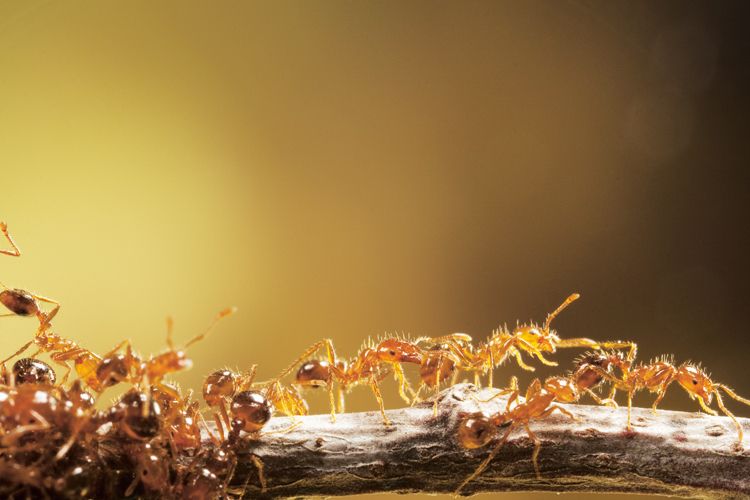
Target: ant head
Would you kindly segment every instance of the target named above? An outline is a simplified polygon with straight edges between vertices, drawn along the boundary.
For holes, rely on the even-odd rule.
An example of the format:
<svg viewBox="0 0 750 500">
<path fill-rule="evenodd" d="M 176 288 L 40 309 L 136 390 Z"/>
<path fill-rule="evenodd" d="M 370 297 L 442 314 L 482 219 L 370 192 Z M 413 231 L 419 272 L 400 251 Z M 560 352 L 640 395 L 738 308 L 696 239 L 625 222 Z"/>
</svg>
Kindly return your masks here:
<svg viewBox="0 0 750 500">
<path fill-rule="evenodd" d="M 580 294 L 574 293 L 569 296 L 557 309 L 548 315 L 543 326 L 539 327 L 535 325 L 524 325 L 517 327 L 515 333 L 538 350 L 542 352 L 549 352 L 554 353 L 560 341 L 559 337 L 555 331 L 551 329 L 551 323 L 567 306 L 579 298 Z"/>
<path fill-rule="evenodd" d="M 24 384 L 28 383 L 53 386 L 55 382 L 56 375 L 53 369 L 46 363 L 42 361 L 30 358 L 22 358 L 15 362 L 12 368 L 14 379 L 16 384 Z"/>
<path fill-rule="evenodd" d="M 235 430 L 241 430 L 247 432 L 258 432 L 269 421 L 273 414 L 274 408 L 270 401 L 262 394 L 256 391 L 242 391 L 235 395 L 231 402 L 232 426 Z"/>
<path fill-rule="evenodd" d="M 121 422 L 119 428 L 130 438 L 138 440 L 147 440 L 156 437 L 160 432 L 162 423 L 161 414 L 161 408 L 157 402 L 146 394 L 135 389 L 131 389 L 130 391 L 123 395 L 119 403 L 111 408 L 110 418 L 112 421 Z"/>
<path fill-rule="evenodd" d="M 391 363 L 410 363 L 421 364 L 423 356 L 422 350 L 413 343 L 395 338 L 389 338 L 379 343 L 375 350 L 378 360 Z"/>
<path fill-rule="evenodd" d="M 103 388 L 106 388 L 118 384 L 127 380 L 129 372 L 129 365 L 128 360 L 125 355 L 121 354 L 106 358 L 98 365 L 96 372 L 96 378 L 101 384 Z"/>
<path fill-rule="evenodd" d="M 316 388 L 326 386 L 330 376 L 330 365 L 327 361 L 319 360 L 309 360 L 301 365 L 296 375 L 296 383 L 302 386 Z"/>
<path fill-rule="evenodd" d="M 497 433 L 497 427 L 491 421 L 489 417 L 482 413 L 473 413 L 463 417 L 459 423 L 457 434 L 459 443 L 463 448 L 472 449 L 483 447 L 493 439 Z"/>
<path fill-rule="evenodd" d="M 544 389 L 555 395 L 555 399 L 560 402 L 566 403 L 570 403 L 574 402 L 578 399 L 579 395 L 575 385 L 567 378 L 555 376 L 557 377 L 551 377 L 546 380 L 544 384 Z"/>
<path fill-rule="evenodd" d="M 698 366 L 686 363 L 680 366 L 677 371 L 676 380 L 688 393 L 692 397 L 700 398 L 706 405 L 710 405 L 711 403 L 714 390 L 713 383 L 708 375 Z"/>
<path fill-rule="evenodd" d="M 217 370 L 206 377 L 203 387 L 203 397 L 207 404 L 212 407 L 220 405 L 223 398 L 230 398 L 234 395 L 236 388 L 236 375 L 230 370 Z"/>
</svg>

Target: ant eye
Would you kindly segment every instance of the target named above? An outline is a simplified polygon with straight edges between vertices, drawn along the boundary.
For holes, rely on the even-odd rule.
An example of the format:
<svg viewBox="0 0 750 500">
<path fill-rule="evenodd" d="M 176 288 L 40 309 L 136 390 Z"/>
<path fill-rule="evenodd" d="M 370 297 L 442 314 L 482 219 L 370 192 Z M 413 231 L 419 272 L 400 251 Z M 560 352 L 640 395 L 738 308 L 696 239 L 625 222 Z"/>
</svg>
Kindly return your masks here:
<svg viewBox="0 0 750 500">
<path fill-rule="evenodd" d="M 693 385 L 698 385 L 698 381 L 695 379 L 692 380 Z"/>
<path fill-rule="evenodd" d="M 389 351 L 389 352 L 391 356 L 395 356 L 396 354 L 397 353 L 393 350 Z"/>
</svg>

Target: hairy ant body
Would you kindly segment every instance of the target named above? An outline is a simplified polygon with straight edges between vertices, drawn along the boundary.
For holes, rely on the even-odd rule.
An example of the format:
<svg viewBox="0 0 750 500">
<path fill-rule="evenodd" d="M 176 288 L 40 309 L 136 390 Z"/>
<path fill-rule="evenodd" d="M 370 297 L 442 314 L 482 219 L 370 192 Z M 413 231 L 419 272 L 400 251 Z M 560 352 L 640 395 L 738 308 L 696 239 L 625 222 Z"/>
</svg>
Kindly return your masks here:
<svg viewBox="0 0 750 500">
<path fill-rule="evenodd" d="M 551 330 L 551 323 L 565 308 L 580 297 L 577 292 L 569 296 L 558 308 L 547 316 L 544 324 L 540 326 L 534 323 L 517 325 L 512 331 L 502 328 L 497 329 L 488 340 L 480 344 L 474 349 L 469 342 L 448 339 L 444 346 L 451 351 L 458 362 L 458 369 L 475 372 L 475 385 L 479 385 L 479 378 L 481 374 L 489 373 L 489 387 L 493 386 L 493 370 L 506 361 L 509 357 L 513 357 L 521 368 L 528 371 L 536 370 L 525 363 L 522 357 L 523 352 L 535 357 L 543 364 L 549 366 L 557 366 L 557 363 L 549 360 L 543 355 L 547 353 L 555 353 L 557 349 L 577 347 L 599 349 L 610 349 L 629 348 L 633 353 L 637 347 L 635 343 L 627 341 L 611 341 L 601 342 L 586 338 L 561 339 L 555 330 Z"/>
<path fill-rule="evenodd" d="M 695 399 L 703 410 L 712 415 L 719 414 L 710 407 L 714 394 L 720 410 L 732 420 L 738 432 L 738 445 L 743 441 L 743 430 L 735 416 L 725 407 L 720 390 L 733 399 L 750 406 L 750 400 L 737 395 L 732 389 L 722 383 L 715 383 L 701 366 L 689 362 L 676 366 L 671 356 L 663 356 L 648 363 L 633 366 L 634 356 L 624 356 L 618 352 L 611 352 L 604 357 L 600 366 L 594 368 L 603 378 L 610 382 L 612 386 L 607 402 L 613 403 L 617 390 L 626 392 L 628 400 L 628 414 L 626 428 L 632 430 L 631 417 L 632 400 L 635 393 L 642 390 L 647 390 L 658 395 L 652 405 L 652 411 L 656 412 L 658 405 L 662 400 L 671 384 L 675 381 L 687 392 L 691 399 Z"/>
<path fill-rule="evenodd" d="M 320 341 L 310 347 L 279 376 L 283 377 L 297 366 L 296 383 L 303 387 L 326 387 L 329 394 L 331 417 L 334 422 L 337 409 L 336 400 L 338 400 L 338 411 L 344 411 L 344 393 L 356 385 L 365 384 L 369 385 L 377 400 L 384 423 L 390 426 L 390 422 L 386 415 L 382 395 L 378 385 L 388 374 L 387 369 L 391 368 L 398 385 L 399 395 L 407 404 L 412 402 L 406 392 L 411 391 L 403 371 L 402 363 L 422 365 L 424 358 L 424 350 L 417 344 L 424 339 L 413 341 L 396 337 L 389 337 L 376 342 L 368 341 L 362 349 L 348 363 L 337 358 L 332 342 L 328 338 Z M 327 360 L 307 360 L 308 357 L 323 347 L 327 348 Z M 338 385 L 338 399 L 333 396 L 333 385 L 335 381 Z"/>
<path fill-rule="evenodd" d="M 524 427 L 529 437 L 535 444 L 532 460 L 537 477 L 541 477 L 538 462 L 538 457 L 541 447 L 541 442 L 529 427 L 530 421 L 543 418 L 557 411 L 572 419 L 577 420 L 571 413 L 554 402 L 573 403 L 578 401 L 583 394 L 590 394 L 599 404 L 607 404 L 592 391 L 606 378 L 599 369 L 607 363 L 603 355 L 596 353 L 588 353 L 579 359 L 576 369 L 566 377 L 556 376 L 547 378 L 543 384 L 538 379 L 534 379 L 528 388 L 523 402 L 518 402 L 520 394 L 515 376 L 511 380 L 510 387 L 493 396 L 490 400 L 510 393 L 505 410 L 488 416 L 482 413 L 467 415 L 460 421 L 457 433 L 459 444 L 468 449 L 483 447 L 495 438 L 501 427 L 508 426 L 507 430 L 485 460 L 480 465 L 455 491 L 457 496 L 465 485 L 480 475 L 500 450 L 514 429 L 520 426 Z"/>
</svg>

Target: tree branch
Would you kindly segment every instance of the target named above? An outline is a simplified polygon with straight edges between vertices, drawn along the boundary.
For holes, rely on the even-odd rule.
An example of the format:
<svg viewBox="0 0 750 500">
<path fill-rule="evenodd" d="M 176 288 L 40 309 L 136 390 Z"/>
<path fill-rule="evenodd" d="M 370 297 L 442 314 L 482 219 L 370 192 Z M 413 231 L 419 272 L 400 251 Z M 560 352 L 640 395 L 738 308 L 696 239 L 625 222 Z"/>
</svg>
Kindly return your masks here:
<svg viewBox="0 0 750 500">
<path fill-rule="evenodd" d="M 463 494 L 496 491 L 616 492 L 662 494 L 690 498 L 750 498 L 750 454 L 735 445 L 737 432 L 729 418 L 663 410 L 654 416 L 648 409 L 633 408 L 634 432 L 625 432 L 626 410 L 584 405 L 563 405 L 581 420 L 575 423 L 565 416 L 554 415 L 529 425 L 543 442 L 539 458 L 542 480 L 536 478 L 531 460 L 533 445 L 522 428 L 514 430 L 505 446 L 482 475 L 464 488 Z M 498 398 L 486 403 L 477 403 L 474 398 L 485 399 L 495 393 L 490 388 L 477 392 L 472 384 L 458 384 L 441 393 L 437 417 L 433 416 L 432 403 L 387 412 L 394 425 L 385 427 L 378 412 L 341 414 L 334 425 L 326 414 L 297 418 L 298 426 L 287 433 L 277 432 L 290 426 L 289 418 L 273 418 L 261 439 L 245 441 L 239 453 L 240 463 L 232 481 L 235 486 L 247 485 L 246 493 L 254 498 L 272 498 L 345 495 L 379 492 L 408 492 L 451 493 L 468 476 L 488 454 L 494 443 L 478 450 L 465 450 L 455 441 L 456 428 L 461 415 L 479 410 L 491 412 L 504 407 L 505 399 Z M 263 461 L 268 487 L 263 493 L 259 487 L 258 472 L 248 454 L 254 454 Z M 744 428 L 750 431 L 750 419 L 739 419 Z"/>
</svg>

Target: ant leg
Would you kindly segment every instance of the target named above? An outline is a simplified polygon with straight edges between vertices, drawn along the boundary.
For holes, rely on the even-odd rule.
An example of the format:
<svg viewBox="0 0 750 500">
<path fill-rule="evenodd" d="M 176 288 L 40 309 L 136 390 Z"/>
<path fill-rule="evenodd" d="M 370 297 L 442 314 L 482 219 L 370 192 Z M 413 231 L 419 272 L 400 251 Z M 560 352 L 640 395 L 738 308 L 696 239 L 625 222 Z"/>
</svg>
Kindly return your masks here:
<svg viewBox="0 0 750 500">
<path fill-rule="evenodd" d="M 371 376 L 370 383 L 371 388 L 374 394 L 379 405 L 384 424 L 385 425 L 391 425 L 391 422 L 388 418 L 385 412 L 384 403 L 380 390 L 378 386 L 377 381 L 374 376 Z"/>
<path fill-rule="evenodd" d="M 514 349 L 513 355 L 515 358 L 519 367 L 527 371 L 535 371 L 535 368 L 528 365 L 523 361 L 520 351 Z"/>
<path fill-rule="evenodd" d="M 532 454 L 532 461 L 536 475 L 537 479 L 541 480 L 541 476 L 540 469 L 538 463 L 538 457 L 541 447 L 541 441 L 531 430 L 528 424 L 524 424 L 525 429 L 529 437 L 534 443 L 534 450 Z"/>
<path fill-rule="evenodd" d="M 580 421 L 580 419 L 564 408 L 555 404 L 540 414 L 540 418 L 546 417 L 557 411 L 568 417 L 574 421 Z"/>
<path fill-rule="evenodd" d="M 3 234 L 9 243 L 13 250 L 0 250 L 0 254 L 11 256 L 20 257 L 21 255 L 20 249 L 19 249 L 10 235 L 7 229 L 7 223 L 0 221 L 0 230 Z"/>
<path fill-rule="evenodd" d="M 489 358 L 491 368 L 490 368 L 489 372 L 488 383 L 488 387 L 490 388 L 494 387 L 494 370 L 495 364 L 494 353 L 491 349 L 490 352 L 490 360 Z"/>
<path fill-rule="evenodd" d="M 620 406 L 611 398 L 603 399 L 593 391 L 587 388 L 585 392 L 590 395 L 595 402 L 600 405 L 605 405 L 616 409 Z"/>
<path fill-rule="evenodd" d="M 57 301 L 46 297 L 34 294 L 31 294 L 33 298 L 39 301 L 54 305 L 53 308 L 47 313 L 39 312 L 38 316 L 42 330 L 46 330 L 51 325 L 51 321 L 58 313 L 60 309 L 61 304 Z"/>
<path fill-rule="evenodd" d="M 344 413 L 345 411 L 345 397 L 343 389 L 339 386 L 337 387 L 338 405 L 338 413 Z"/>
<path fill-rule="evenodd" d="M 496 446 L 492 450 L 488 456 L 468 478 L 462 482 L 454 492 L 454 496 L 459 496 L 462 489 L 469 483 L 481 474 L 498 453 L 507 440 L 516 425 L 514 421 L 509 427 Z"/>
<path fill-rule="evenodd" d="M 738 432 L 738 444 L 741 445 L 743 440 L 743 430 L 741 424 L 737 420 L 735 416 L 724 406 L 722 398 L 718 390 L 714 390 L 716 395 L 717 403 L 722 412 L 732 420 Z"/>
<path fill-rule="evenodd" d="M 736 400 L 746 405 L 750 406 L 750 400 L 749 400 L 738 395 L 730 388 L 723 384 L 715 384 L 715 387 L 720 388 L 725 391 L 727 395 Z"/>
<path fill-rule="evenodd" d="M 261 492 L 265 491 L 267 487 L 267 484 L 264 472 L 264 465 L 261 459 L 255 455 L 251 453 L 250 457 L 258 472 L 258 476 L 261 487 Z"/>
<path fill-rule="evenodd" d="M 626 427 L 628 431 L 632 430 L 631 417 L 632 405 L 632 401 L 633 391 L 631 390 L 629 391 L 628 392 L 628 402 L 627 419 L 627 423 Z"/>
<path fill-rule="evenodd" d="M 394 377 L 398 383 L 398 387 L 399 395 L 402 399 L 404 401 L 408 404 L 412 401 L 406 395 L 405 391 L 407 384 L 403 368 L 399 363 L 393 363 Z"/>
<path fill-rule="evenodd" d="M 202 333 L 197 335 L 190 340 L 185 344 L 185 348 L 203 339 L 211 333 L 219 321 L 226 317 L 227 317 L 236 312 L 236 307 L 230 307 L 219 312 L 215 317 L 206 330 Z"/>
<path fill-rule="evenodd" d="M 1 363 L 3 364 L 7 362 L 13 358 L 19 355 L 28 349 L 34 342 L 33 340 L 25 344 L 16 352 L 7 358 L 1 361 L 0 362 Z"/>
</svg>

